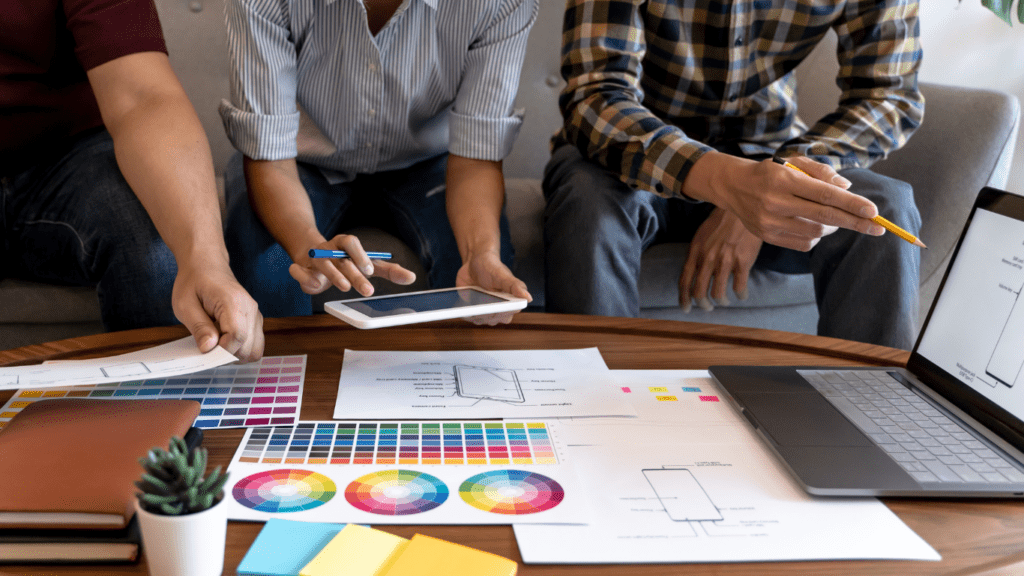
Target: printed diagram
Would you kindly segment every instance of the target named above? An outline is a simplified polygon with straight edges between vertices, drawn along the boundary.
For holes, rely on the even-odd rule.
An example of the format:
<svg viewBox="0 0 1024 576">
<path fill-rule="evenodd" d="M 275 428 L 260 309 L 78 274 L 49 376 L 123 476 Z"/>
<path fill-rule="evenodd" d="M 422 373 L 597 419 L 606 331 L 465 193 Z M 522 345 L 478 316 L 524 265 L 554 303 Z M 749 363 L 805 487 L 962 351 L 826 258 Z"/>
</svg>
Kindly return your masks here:
<svg viewBox="0 0 1024 576">
<path fill-rule="evenodd" d="M 457 395 L 464 398 L 489 400 L 512 403 L 525 403 L 525 397 L 515 369 L 503 369 L 461 365 L 454 365 L 454 373 Z"/>
<path fill-rule="evenodd" d="M 747 536 L 755 532 L 762 533 L 765 522 L 731 521 L 723 515 L 723 508 L 718 507 L 688 467 L 663 467 L 640 470 L 669 519 L 679 527 L 687 522 L 694 538 L 701 534 L 712 537 L 724 537 Z"/>
<path fill-rule="evenodd" d="M 1013 304 L 1010 309 L 1009 314 L 998 339 L 986 369 L 986 374 L 1009 387 L 1013 386 L 1024 364 L 1024 305 L 1021 301 L 1020 295 L 1024 287 L 1016 291 Z"/>
</svg>

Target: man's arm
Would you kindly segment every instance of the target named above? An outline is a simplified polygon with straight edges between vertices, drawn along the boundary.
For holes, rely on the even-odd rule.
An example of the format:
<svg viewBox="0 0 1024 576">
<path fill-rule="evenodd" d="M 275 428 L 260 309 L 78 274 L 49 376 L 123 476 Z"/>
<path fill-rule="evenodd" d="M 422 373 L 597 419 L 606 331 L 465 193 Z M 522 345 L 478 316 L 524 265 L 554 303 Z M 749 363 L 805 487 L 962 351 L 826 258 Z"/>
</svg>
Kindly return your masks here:
<svg viewBox="0 0 1024 576">
<path fill-rule="evenodd" d="M 90 69 L 87 73 L 104 122 L 113 139 L 118 167 L 147 211 L 159 233 L 175 256 L 178 272 L 173 291 L 172 302 L 176 316 L 190 330 L 201 350 L 208 351 L 218 344 L 245 360 L 259 359 L 263 353 L 262 318 L 255 302 L 235 279 L 228 266 L 228 256 L 224 243 L 212 161 L 205 133 L 166 56 L 156 52 L 143 52 L 120 57 Z"/>
<path fill-rule="evenodd" d="M 837 109 L 820 120 L 806 133 L 784 144 L 778 151 L 779 156 L 807 156 L 838 169 L 857 167 L 866 168 L 904 145 L 923 120 L 925 101 L 918 88 L 917 77 L 922 57 L 919 37 L 918 0 L 856 0 L 848 3 L 843 19 L 836 27 L 838 38 L 837 55 L 840 67 L 837 83 L 842 90 Z"/>
</svg>

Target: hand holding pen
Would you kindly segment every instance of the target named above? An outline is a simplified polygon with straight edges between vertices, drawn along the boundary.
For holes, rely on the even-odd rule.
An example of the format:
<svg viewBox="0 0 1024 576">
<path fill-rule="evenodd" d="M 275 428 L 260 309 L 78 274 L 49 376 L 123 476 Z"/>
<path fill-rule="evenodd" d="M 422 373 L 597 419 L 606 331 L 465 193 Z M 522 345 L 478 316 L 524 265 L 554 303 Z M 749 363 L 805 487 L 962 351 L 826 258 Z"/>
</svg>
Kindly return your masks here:
<svg viewBox="0 0 1024 576">
<path fill-rule="evenodd" d="M 904 240 L 921 248 L 927 248 L 927 246 L 916 237 L 883 217 L 879 214 L 871 218 L 872 221 Z M 773 157 L 773 161 L 778 164 L 785 166 L 813 178 L 812 176 L 792 163 L 782 158 Z"/>
<path fill-rule="evenodd" d="M 294 262 L 289 269 L 290 274 L 298 282 L 305 293 L 318 294 L 333 285 L 346 292 L 354 288 L 361 296 L 371 296 L 374 290 L 368 276 L 379 276 L 401 285 L 411 284 L 415 279 L 415 274 L 395 263 L 385 261 L 391 258 L 391 253 L 365 251 L 357 237 L 352 235 L 340 234 L 329 240 L 325 240 L 301 255 L 294 257 Z"/>
</svg>

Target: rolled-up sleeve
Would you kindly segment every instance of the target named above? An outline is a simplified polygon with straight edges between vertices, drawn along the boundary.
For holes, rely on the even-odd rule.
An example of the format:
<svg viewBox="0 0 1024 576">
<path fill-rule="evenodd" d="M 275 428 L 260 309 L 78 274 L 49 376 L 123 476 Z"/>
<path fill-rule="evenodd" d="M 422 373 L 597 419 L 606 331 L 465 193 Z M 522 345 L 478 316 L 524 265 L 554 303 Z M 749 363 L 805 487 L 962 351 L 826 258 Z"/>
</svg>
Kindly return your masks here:
<svg viewBox="0 0 1024 576">
<path fill-rule="evenodd" d="M 297 71 L 295 47 L 290 38 L 287 10 L 282 0 L 228 0 L 225 9 L 230 65 L 230 100 L 223 100 L 219 108 L 228 138 L 236 148 L 246 156 L 258 160 L 278 160 L 297 157 L 296 141 L 300 119 L 296 101 Z"/>
<path fill-rule="evenodd" d="M 539 0 L 505 0 L 499 7 L 491 21 L 475 41 L 468 52 L 466 69 L 450 115 L 449 134 L 449 152 L 463 157 L 495 161 L 504 159 L 510 152 L 522 125 L 523 113 L 513 109 L 530 29 L 535 21 L 539 7 Z"/>
</svg>

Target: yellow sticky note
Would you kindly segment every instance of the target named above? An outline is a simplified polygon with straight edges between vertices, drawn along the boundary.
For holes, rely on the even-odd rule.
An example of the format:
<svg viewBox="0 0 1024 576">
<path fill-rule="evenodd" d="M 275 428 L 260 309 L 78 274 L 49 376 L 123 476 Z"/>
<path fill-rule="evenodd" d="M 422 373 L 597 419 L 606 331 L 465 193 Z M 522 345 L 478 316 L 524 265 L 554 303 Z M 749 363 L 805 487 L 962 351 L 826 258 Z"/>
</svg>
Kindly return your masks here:
<svg viewBox="0 0 1024 576">
<path fill-rule="evenodd" d="M 678 400 L 676 396 L 670 396 L 656 396 L 657 401 L 676 401 Z"/>
<path fill-rule="evenodd" d="M 517 563 L 506 558 L 464 546 L 422 535 L 416 533 L 396 561 L 387 572 L 385 576 L 515 576 L 518 567 Z"/>
<path fill-rule="evenodd" d="M 348 524 L 300 571 L 299 576 L 384 576 L 395 561 L 409 543 L 407 539 L 360 525 Z"/>
<path fill-rule="evenodd" d="M 649 391 L 653 393 L 664 392 L 668 392 L 668 388 L 664 387 L 648 387 Z"/>
</svg>

